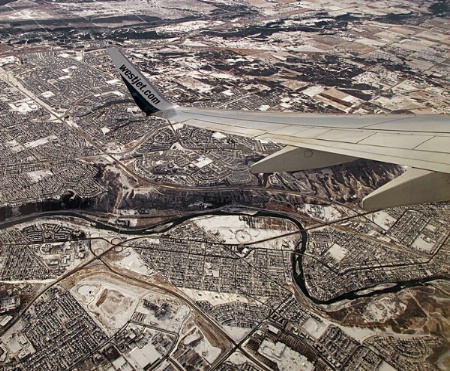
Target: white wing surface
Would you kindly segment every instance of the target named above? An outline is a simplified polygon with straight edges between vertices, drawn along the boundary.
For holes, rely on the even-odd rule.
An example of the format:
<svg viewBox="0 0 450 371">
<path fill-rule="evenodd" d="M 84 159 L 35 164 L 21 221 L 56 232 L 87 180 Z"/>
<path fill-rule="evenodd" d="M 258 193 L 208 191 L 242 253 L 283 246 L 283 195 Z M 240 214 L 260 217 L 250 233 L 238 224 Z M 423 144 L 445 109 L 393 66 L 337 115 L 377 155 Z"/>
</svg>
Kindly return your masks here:
<svg viewBox="0 0 450 371">
<path fill-rule="evenodd" d="M 166 112 L 162 115 L 172 121 L 216 131 L 249 137 L 254 139 L 271 141 L 297 147 L 359 158 L 364 158 L 400 164 L 428 170 L 450 173 L 450 121 L 447 116 L 435 115 L 344 115 L 248 112 L 186 108 L 180 108 Z M 297 169 L 317 168 L 311 155 L 311 164 Z"/>
<path fill-rule="evenodd" d="M 411 169 L 395 180 L 380 188 L 364 199 L 361 205 L 367 209 L 372 209 L 429 202 L 450 200 L 450 117 L 445 115 L 345 115 L 290 113 L 277 113 L 221 110 L 178 107 L 165 100 L 162 96 L 141 74 L 138 80 L 153 92 L 152 100 L 147 99 L 139 90 L 130 91 L 135 99 L 136 92 L 151 106 L 142 108 L 142 104 L 136 101 L 143 111 L 175 122 L 224 133 L 239 135 L 259 140 L 271 141 L 287 145 L 287 147 L 252 166 L 251 171 L 255 173 L 281 171 L 292 171 L 317 168 L 348 162 L 359 158 L 363 158 L 409 166 Z M 110 54 L 128 88 L 132 82 L 122 71 L 137 71 L 125 57 L 116 49 L 111 49 Z"/>
</svg>

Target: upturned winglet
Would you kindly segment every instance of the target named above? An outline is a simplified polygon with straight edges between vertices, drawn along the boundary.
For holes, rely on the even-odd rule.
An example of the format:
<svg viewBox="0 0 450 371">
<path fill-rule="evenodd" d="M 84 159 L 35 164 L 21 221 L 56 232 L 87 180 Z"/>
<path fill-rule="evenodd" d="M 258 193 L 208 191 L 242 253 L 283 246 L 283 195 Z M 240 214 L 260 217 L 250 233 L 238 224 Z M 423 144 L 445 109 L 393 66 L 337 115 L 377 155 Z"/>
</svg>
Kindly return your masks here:
<svg viewBox="0 0 450 371">
<path fill-rule="evenodd" d="M 151 115 L 161 111 L 166 111 L 175 107 L 175 105 L 166 99 L 160 91 L 144 77 L 142 73 L 137 69 L 133 65 L 123 54 L 118 48 L 110 48 L 107 51 L 129 91 L 139 108 L 148 115 Z"/>
</svg>

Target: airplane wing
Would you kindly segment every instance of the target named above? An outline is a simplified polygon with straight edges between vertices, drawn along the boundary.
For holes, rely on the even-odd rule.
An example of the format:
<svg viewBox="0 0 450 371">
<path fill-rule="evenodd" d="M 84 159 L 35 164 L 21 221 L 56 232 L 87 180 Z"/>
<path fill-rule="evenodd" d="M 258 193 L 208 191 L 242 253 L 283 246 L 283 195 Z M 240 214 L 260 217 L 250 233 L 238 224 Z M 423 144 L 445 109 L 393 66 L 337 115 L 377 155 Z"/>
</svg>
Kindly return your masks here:
<svg viewBox="0 0 450 371">
<path fill-rule="evenodd" d="M 280 151 L 262 160 L 251 167 L 253 173 L 293 171 L 325 167 L 348 162 L 359 158 L 363 158 L 409 166 L 404 174 L 368 195 L 362 202 L 362 207 L 369 210 L 397 206 L 450 200 L 450 117 L 445 115 L 411 115 L 395 114 L 385 115 L 315 114 L 236 111 L 180 107 L 169 102 L 126 58 L 118 49 L 109 49 L 108 52 L 139 107 L 146 113 L 167 119 L 172 122 L 180 123 L 219 132 L 243 136 L 258 140 L 271 141 L 288 145 Z"/>
</svg>

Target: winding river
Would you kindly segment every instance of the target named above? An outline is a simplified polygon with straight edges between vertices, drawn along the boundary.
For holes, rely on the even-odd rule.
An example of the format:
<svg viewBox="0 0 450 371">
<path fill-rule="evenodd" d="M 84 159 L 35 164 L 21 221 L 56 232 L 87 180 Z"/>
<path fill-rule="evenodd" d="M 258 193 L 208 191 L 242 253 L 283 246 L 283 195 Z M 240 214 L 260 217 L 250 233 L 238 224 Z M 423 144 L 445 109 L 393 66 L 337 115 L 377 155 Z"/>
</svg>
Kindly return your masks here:
<svg viewBox="0 0 450 371">
<path fill-rule="evenodd" d="M 186 221 L 202 216 L 219 216 L 242 215 L 251 215 L 255 217 L 272 217 L 286 219 L 295 224 L 298 228 L 301 235 L 301 239 L 295 250 L 296 254 L 292 254 L 292 267 L 294 279 L 298 287 L 305 296 L 313 302 L 320 305 L 327 304 L 334 304 L 346 300 L 354 300 L 354 299 L 388 293 L 394 293 L 404 289 L 404 288 L 427 284 L 429 282 L 440 279 L 448 280 L 448 277 L 441 276 L 437 276 L 401 282 L 384 282 L 391 286 L 378 289 L 375 287 L 384 283 L 379 283 L 373 287 L 362 288 L 339 296 L 329 300 L 323 301 L 311 296 L 306 286 L 304 274 L 303 257 L 306 251 L 308 238 L 307 233 L 300 222 L 294 218 L 288 215 L 283 213 L 264 210 L 253 210 L 246 207 L 224 207 L 214 211 L 195 212 L 181 217 L 176 217 L 156 224 L 150 227 L 139 229 L 124 229 L 95 220 L 84 214 L 71 211 L 55 211 L 26 216 L 7 221 L 0 223 L 0 229 L 14 226 L 26 222 L 32 221 L 37 219 L 55 216 L 62 216 L 78 218 L 88 221 L 94 227 L 98 229 L 113 231 L 120 234 L 129 235 L 150 235 L 163 233 Z"/>
</svg>

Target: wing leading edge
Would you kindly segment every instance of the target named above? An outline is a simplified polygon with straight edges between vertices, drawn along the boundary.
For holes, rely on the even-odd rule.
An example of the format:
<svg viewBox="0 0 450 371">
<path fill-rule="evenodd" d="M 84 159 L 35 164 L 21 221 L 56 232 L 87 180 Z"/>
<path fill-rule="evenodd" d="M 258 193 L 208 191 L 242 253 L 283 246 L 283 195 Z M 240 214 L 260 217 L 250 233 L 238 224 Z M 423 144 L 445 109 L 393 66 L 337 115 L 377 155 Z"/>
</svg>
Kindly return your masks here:
<svg viewBox="0 0 450 371">
<path fill-rule="evenodd" d="M 411 167 L 403 175 L 383 186 L 363 199 L 362 207 L 368 210 L 389 207 L 450 200 L 450 118 L 444 115 L 345 115 L 253 112 L 190 108 L 177 106 L 171 103 L 116 49 L 109 49 L 108 52 L 139 107 L 146 113 L 165 118 L 174 123 L 181 123 L 215 131 L 285 144 L 287 147 L 253 165 L 251 171 L 255 173 L 282 171 L 295 171 L 325 167 L 352 161 L 358 158 L 363 158 L 405 165 Z"/>
</svg>

